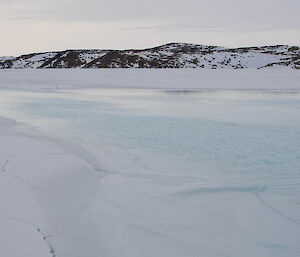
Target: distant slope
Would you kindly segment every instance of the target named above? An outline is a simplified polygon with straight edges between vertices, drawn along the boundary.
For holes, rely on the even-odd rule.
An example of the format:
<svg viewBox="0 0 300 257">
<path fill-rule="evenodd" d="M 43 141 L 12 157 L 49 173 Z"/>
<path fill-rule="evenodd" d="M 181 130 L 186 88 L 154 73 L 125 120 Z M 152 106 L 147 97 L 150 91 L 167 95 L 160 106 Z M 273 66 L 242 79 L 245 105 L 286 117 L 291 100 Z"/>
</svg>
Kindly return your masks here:
<svg viewBox="0 0 300 257">
<path fill-rule="evenodd" d="M 13 59 L 16 57 L 8 56 L 0 56 L 0 62 L 3 62 L 7 60 Z"/>
<path fill-rule="evenodd" d="M 0 57 L 0 69 L 17 69 L 34 68 L 38 69 L 53 68 L 195 68 L 218 69 L 226 68 L 231 69 L 256 68 L 259 69 L 273 67 L 287 67 L 296 69 L 300 69 L 300 48 L 296 46 L 281 45 L 257 47 L 229 48 L 182 43 L 171 43 L 149 49 L 137 50 L 132 49 L 128 50 L 69 50 L 54 52 L 36 53 L 14 57 Z"/>
</svg>

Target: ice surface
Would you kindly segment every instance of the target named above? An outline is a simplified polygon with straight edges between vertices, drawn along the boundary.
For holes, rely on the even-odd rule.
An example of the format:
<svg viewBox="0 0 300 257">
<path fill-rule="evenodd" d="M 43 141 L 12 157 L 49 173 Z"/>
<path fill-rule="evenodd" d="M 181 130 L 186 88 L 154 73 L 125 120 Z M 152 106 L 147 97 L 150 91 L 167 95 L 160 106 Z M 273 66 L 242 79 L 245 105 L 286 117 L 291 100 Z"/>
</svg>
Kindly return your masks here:
<svg viewBox="0 0 300 257">
<path fill-rule="evenodd" d="M 185 256 L 273 256 L 299 256 L 300 220 L 300 168 L 300 93 L 297 89 L 281 90 L 287 86 L 294 88 L 299 76 L 284 72 L 277 75 L 278 82 L 272 90 L 175 90 L 168 84 L 161 90 L 113 89 L 83 89 L 36 92 L 46 84 L 38 86 L 36 77 L 30 91 L 2 90 L 0 97 L 0 114 L 33 125 L 29 127 L 18 123 L 14 128 L 35 138 L 30 139 L 14 135 L 1 137 L 5 146 L 0 154 L 1 166 L 17 176 L 1 181 L 10 187 L 1 186 L 3 211 L 12 216 L 39 224 L 49 237 L 47 241 L 55 250 L 57 257 L 118 256 Z M 256 83 L 271 89 L 273 84 L 263 84 L 272 81 L 274 73 L 266 73 Z M 35 137 L 39 133 L 65 139 L 54 141 Z M 3 122 L 1 132 L 10 131 L 14 123 Z M 188 82 L 199 76 L 187 72 Z M 219 74 L 219 80 L 228 76 L 231 81 L 235 80 L 228 74 Z M 69 77 L 65 82 L 68 88 L 73 83 Z M 215 80 L 206 73 L 208 84 Z M 47 248 L 42 239 L 37 245 Z M 7 192 L 19 192 L 6 198 Z M 23 144 L 27 149 L 14 150 Z M 76 141 L 80 146 L 63 141 Z M 133 80 L 124 82 L 132 86 Z M 282 84 L 289 74 L 291 78 Z M 9 223 L 5 223 L 5 232 Z"/>
</svg>

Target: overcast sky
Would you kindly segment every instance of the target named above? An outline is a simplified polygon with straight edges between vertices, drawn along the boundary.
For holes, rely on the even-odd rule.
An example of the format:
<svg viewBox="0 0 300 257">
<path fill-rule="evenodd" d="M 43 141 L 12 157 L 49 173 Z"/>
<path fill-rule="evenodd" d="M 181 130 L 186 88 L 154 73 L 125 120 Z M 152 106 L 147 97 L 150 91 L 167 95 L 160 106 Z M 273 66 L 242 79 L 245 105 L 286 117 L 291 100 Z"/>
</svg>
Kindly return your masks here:
<svg viewBox="0 0 300 257">
<path fill-rule="evenodd" d="M 149 47 L 170 42 L 184 42 L 213 45 L 220 45 L 229 47 L 280 44 L 300 45 L 300 0 L 181 0 L 155 0 L 149 1 L 137 0 L 5 0 L 0 0 L 0 56 L 7 55 L 17 55 L 25 53 L 58 50 L 92 48 L 96 49 L 108 48 L 112 49 L 143 48 Z"/>
</svg>

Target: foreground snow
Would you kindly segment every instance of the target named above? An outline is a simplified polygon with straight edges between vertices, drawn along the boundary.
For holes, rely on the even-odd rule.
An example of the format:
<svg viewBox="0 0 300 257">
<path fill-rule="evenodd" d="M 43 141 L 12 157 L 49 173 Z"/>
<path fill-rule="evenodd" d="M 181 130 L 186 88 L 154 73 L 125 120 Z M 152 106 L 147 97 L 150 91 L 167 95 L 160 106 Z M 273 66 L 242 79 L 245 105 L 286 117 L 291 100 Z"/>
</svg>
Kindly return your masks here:
<svg viewBox="0 0 300 257">
<path fill-rule="evenodd" d="M 79 247 L 86 253 L 91 242 L 87 246 L 82 239 L 91 236 L 90 232 L 86 233 L 90 224 L 89 211 L 93 193 L 97 186 L 97 177 L 87 163 L 79 158 L 57 147 L 54 141 L 22 135 L 13 129 L 15 122 L 11 120 L 0 118 L 0 161 L 1 165 L 0 184 L 0 247 L 2 256 L 10 257 L 31 256 L 45 257 L 54 256 L 85 256 L 77 252 Z M 72 249 L 74 244 L 78 244 L 78 248 Z"/>
</svg>

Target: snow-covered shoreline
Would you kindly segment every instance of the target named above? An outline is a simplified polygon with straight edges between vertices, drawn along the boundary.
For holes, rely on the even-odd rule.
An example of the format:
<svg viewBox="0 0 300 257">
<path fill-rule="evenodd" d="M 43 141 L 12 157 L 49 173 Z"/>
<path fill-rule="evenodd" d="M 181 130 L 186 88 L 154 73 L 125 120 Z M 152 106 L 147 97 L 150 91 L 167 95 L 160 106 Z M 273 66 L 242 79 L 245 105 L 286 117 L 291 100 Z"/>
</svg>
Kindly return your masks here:
<svg viewBox="0 0 300 257">
<path fill-rule="evenodd" d="M 48 91 L 70 89 L 103 88 L 111 88 L 120 89 L 124 88 L 143 89 L 157 89 L 212 90 L 296 90 L 300 89 L 300 72 L 297 70 L 293 70 L 281 68 L 265 70 L 248 69 L 246 70 L 223 70 L 167 69 L 88 69 L 62 69 L 58 70 L 54 69 L 38 70 L 31 69 L 21 70 L 0 70 L 0 89 L 11 89 L 37 91 Z"/>
</svg>

